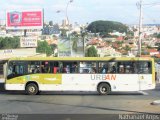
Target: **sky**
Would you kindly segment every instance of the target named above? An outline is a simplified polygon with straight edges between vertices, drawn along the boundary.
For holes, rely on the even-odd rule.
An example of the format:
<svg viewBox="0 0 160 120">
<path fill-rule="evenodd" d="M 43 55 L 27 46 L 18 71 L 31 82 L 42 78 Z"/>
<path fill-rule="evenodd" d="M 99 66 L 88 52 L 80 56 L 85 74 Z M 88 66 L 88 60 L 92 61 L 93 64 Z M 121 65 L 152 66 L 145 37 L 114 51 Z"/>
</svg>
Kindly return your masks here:
<svg viewBox="0 0 160 120">
<path fill-rule="evenodd" d="M 64 18 L 65 20 L 66 16 L 66 11 L 70 23 L 74 23 L 76 22 L 80 24 L 83 24 L 90 23 L 97 20 L 108 20 L 120 22 L 126 24 L 138 24 L 139 22 L 139 11 L 140 11 L 136 4 L 140 2 L 140 0 L 73 0 L 73 2 L 68 2 L 71 0 L 0 0 L 0 20 L 4 20 L 5 18 L 6 11 L 11 10 L 40 9 L 44 9 L 44 17 L 45 21 L 49 21 L 52 20 L 54 24 L 55 23 L 61 23 Z M 158 0 L 143 0 L 143 5 L 142 9 L 143 17 L 143 24 L 160 24 L 160 1 Z M 68 7 L 67 9 L 67 5 L 68 3 Z"/>
</svg>

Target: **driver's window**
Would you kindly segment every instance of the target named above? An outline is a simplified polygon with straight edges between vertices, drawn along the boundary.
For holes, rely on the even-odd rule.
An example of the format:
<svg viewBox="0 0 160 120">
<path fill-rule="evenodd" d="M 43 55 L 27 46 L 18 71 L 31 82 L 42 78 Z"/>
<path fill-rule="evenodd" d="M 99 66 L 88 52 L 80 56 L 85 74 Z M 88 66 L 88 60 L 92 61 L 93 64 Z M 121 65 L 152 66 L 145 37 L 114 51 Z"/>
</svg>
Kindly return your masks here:
<svg viewBox="0 0 160 120">
<path fill-rule="evenodd" d="M 8 66 L 7 76 L 8 75 L 16 74 L 15 73 L 15 69 L 16 67 L 15 62 L 10 62 Z"/>
<path fill-rule="evenodd" d="M 8 67 L 7 76 L 8 78 L 12 78 L 16 77 L 21 76 L 27 73 L 27 72 L 26 68 L 27 70 L 26 63 L 27 62 L 20 61 L 14 62 L 16 61 L 13 61 L 9 63 Z"/>
</svg>

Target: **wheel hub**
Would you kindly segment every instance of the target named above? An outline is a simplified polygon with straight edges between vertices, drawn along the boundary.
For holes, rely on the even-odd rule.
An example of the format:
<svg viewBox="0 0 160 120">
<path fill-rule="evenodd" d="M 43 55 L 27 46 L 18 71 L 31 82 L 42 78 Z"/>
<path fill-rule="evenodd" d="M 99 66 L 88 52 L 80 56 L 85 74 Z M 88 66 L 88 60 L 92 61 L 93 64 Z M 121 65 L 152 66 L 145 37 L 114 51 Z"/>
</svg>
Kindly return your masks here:
<svg viewBox="0 0 160 120">
<path fill-rule="evenodd" d="M 101 91 L 104 93 L 108 90 L 104 87 L 102 87 Z"/>
<path fill-rule="evenodd" d="M 32 94 L 35 90 L 35 89 L 32 85 L 30 88 L 29 86 L 29 90 Z"/>
</svg>

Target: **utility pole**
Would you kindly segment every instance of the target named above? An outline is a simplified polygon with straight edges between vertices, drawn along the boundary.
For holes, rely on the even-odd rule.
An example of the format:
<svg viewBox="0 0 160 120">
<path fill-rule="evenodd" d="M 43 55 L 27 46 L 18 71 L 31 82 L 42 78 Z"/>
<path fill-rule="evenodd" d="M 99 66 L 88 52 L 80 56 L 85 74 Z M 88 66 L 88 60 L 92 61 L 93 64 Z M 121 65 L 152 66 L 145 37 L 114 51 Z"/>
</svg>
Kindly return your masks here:
<svg viewBox="0 0 160 120">
<path fill-rule="evenodd" d="M 69 0 L 68 4 L 67 2 L 66 10 L 66 14 L 67 24 L 69 27 L 70 21 L 69 23 L 68 12 L 68 8 L 69 4 L 73 2 L 73 0 Z"/>
<path fill-rule="evenodd" d="M 141 53 L 142 49 L 141 50 L 142 44 L 142 0 L 140 0 L 139 7 L 140 11 L 139 16 L 139 35 L 138 48 L 138 56 L 141 57 Z"/>
<path fill-rule="evenodd" d="M 139 12 L 139 34 L 138 47 L 138 57 L 141 57 L 141 53 L 142 39 L 142 0 L 139 1 L 141 2 L 139 2 L 137 7 L 138 7 L 140 11 Z M 139 91 L 141 91 L 141 80 L 139 79 L 138 83 L 139 81 Z"/>
</svg>

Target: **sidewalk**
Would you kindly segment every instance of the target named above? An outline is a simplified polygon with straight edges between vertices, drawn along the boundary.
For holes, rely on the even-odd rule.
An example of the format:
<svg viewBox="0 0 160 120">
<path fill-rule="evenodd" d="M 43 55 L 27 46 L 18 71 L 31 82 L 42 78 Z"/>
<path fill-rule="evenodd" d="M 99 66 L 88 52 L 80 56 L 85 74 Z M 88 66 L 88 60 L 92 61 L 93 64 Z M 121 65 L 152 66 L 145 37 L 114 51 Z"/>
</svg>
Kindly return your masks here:
<svg viewBox="0 0 160 120">
<path fill-rule="evenodd" d="M 160 105 L 160 100 L 156 100 L 152 102 L 151 105 Z M 156 87 L 155 90 L 160 91 L 160 83 L 156 83 Z"/>
</svg>

